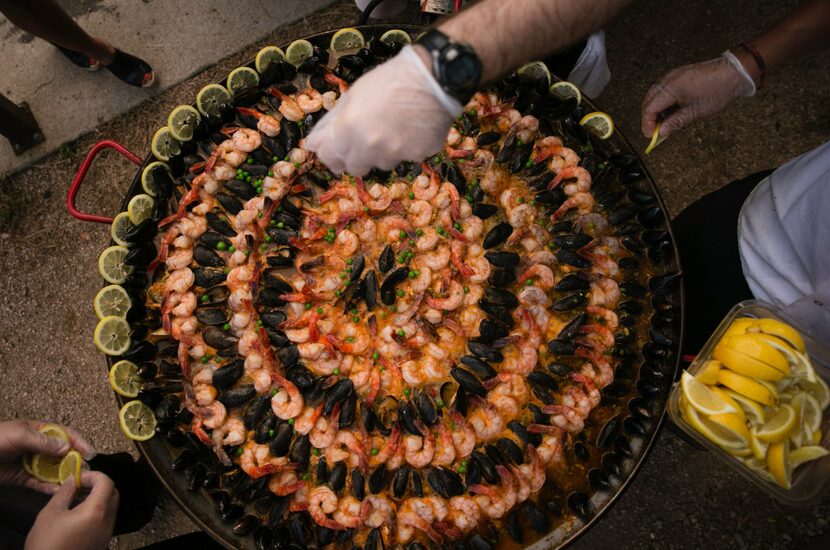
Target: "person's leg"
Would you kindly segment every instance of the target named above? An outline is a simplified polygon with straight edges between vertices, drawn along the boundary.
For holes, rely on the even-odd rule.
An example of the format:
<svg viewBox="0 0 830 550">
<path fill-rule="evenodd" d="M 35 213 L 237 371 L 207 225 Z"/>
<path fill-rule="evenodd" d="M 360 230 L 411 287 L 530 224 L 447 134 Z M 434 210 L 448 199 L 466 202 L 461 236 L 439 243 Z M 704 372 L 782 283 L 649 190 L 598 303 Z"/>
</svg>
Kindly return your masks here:
<svg viewBox="0 0 830 550">
<path fill-rule="evenodd" d="M 740 209 L 750 193 L 761 180 L 772 172 L 764 171 L 730 183 L 718 190 L 703 197 L 683 210 L 671 223 L 681 260 L 685 293 L 685 329 L 683 353 L 693 355 L 698 353 L 703 345 L 729 310 L 738 302 L 753 297 L 742 273 L 737 237 L 737 225 Z"/>
<path fill-rule="evenodd" d="M 114 535 L 133 532 L 139 529 L 151 520 L 158 496 L 161 489 L 160 485 L 154 474 L 143 460 L 135 461 L 127 452 L 108 455 L 98 455 L 89 462 L 92 468 L 102 472 L 112 479 L 119 492 L 120 501 L 114 529 Z"/>
<path fill-rule="evenodd" d="M 57 4 L 52 0 L 29 0 L 22 2 L 15 0 L 0 0 L 0 11 L 14 24 L 24 30 L 54 44 L 73 51 L 82 53 L 107 65 L 115 59 L 115 49 L 107 43 L 88 34 Z"/>
</svg>

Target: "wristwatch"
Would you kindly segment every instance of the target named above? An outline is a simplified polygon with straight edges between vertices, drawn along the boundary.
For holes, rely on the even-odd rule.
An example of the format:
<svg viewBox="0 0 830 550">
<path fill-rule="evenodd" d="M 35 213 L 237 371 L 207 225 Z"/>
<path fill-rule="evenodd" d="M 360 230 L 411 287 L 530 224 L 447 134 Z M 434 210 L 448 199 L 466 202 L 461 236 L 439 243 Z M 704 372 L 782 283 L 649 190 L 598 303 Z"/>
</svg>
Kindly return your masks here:
<svg viewBox="0 0 830 550">
<path fill-rule="evenodd" d="M 443 90 L 463 104 L 467 103 L 478 88 L 482 73 L 482 64 L 474 50 L 468 45 L 454 41 L 440 31 L 432 29 L 419 38 L 417 42 L 426 49 L 431 59 L 433 75 Z"/>
</svg>

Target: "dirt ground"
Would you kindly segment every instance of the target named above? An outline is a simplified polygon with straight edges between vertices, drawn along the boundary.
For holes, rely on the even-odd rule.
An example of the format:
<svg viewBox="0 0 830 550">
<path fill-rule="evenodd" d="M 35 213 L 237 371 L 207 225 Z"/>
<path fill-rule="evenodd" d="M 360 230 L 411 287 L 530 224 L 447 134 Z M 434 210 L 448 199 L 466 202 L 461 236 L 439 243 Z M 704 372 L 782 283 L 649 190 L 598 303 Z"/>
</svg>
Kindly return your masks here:
<svg viewBox="0 0 830 550">
<path fill-rule="evenodd" d="M 108 227 L 81 223 L 67 216 L 63 199 L 73 174 L 91 145 L 102 138 L 114 138 L 142 156 L 147 155 L 151 135 L 174 106 L 190 102 L 202 85 L 216 80 L 247 60 L 265 43 L 280 44 L 313 32 L 354 23 L 357 17 L 351 1 L 343 0 L 326 11 L 287 28 L 277 30 L 267 40 L 248 47 L 71 144 L 24 171 L 0 181 L 0 247 L 5 251 L 0 272 L 0 367 L 0 418 L 42 418 L 72 425 L 87 435 L 100 452 L 132 450 L 118 428 L 115 404 L 105 376 L 105 363 L 90 341 L 96 319 L 90 304 L 101 283 L 96 270 L 97 255 L 109 242 Z M 639 476 L 606 516 L 574 546 L 578 548 L 617 548 L 623 539 L 627 548 L 765 547 L 776 548 L 802 547 L 829 535 L 830 497 L 809 508 L 795 509 L 782 506 L 732 472 L 711 455 L 695 449 L 664 428 Z M 827 140 L 830 131 L 830 51 L 775 71 L 756 98 L 740 100 L 717 117 L 698 123 L 668 140 L 646 160 L 672 215 L 699 197 L 736 178 L 777 165 Z M 608 28 L 608 54 L 613 75 L 611 84 L 598 101 L 637 148 L 643 149 L 647 142 L 639 133 L 639 107 L 646 89 L 667 71 L 680 65 L 707 59 L 752 36 L 786 13 L 796 1 L 738 0 L 728 3 L 697 0 L 644 0 L 634 4 Z M 136 168 L 113 153 L 105 153 L 90 173 L 78 202 L 81 210 L 115 214 Z M 153 522 L 136 534 L 119 537 L 113 544 L 118 548 L 134 548 L 196 528 L 168 498 L 163 498 Z"/>
</svg>

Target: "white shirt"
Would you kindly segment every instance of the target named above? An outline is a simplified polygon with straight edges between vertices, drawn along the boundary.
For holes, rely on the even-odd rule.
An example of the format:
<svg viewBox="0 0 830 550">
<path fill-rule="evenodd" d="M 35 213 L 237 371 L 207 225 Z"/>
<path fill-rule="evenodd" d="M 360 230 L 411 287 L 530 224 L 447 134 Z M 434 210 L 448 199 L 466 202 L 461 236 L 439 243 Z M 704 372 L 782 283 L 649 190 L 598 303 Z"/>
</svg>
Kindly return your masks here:
<svg viewBox="0 0 830 550">
<path fill-rule="evenodd" d="M 788 162 L 759 183 L 744 203 L 739 217 L 738 228 L 739 247 L 744 275 L 754 296 L 781 309 L 804 324 L 804 328 L 817 340 L 830 343 L 830 141 Z"/>
</svg>

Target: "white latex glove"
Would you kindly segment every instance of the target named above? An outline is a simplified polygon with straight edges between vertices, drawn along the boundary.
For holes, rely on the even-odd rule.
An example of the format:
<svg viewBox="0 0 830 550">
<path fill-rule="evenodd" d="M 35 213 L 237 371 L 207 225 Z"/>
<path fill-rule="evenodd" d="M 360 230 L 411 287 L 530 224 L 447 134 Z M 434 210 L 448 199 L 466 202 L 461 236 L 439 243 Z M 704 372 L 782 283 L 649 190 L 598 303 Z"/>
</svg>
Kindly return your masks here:
<svg viewBox="0 0 830 550">
<path fill-rule="evenodd" d="M 443 91 L 425 64 L 411 46 L 406 46 L 398 55 L 359 78 L 338 101 L 335 107 L 318 122 L 306 140 L 306 148 L 316 152 L 321 161 L 336 173 L 346 172 L 353 175 L 363 175 L 374 167 L 386 170 L 392 169 L 404 160 L 419 161 L 439 151 L 442 147 L 451 123 L 462 111 L 462 105 Z"/>
<path fill-rule="evenodd" d="M 753 96 L 756 91 L 755 82 L 732 52 L 726 51 L 718 58 L 704 62 L 680 67 L 670 72 L 648 90 L 642 105 L 641 125 L 644 136 L 652 137 L 659 113 L 673 107 L 676 109 L 661 122 L 660 136 L 663 138 L 697 120 L 718 112 L 739 96 Z"/>
</svg>

